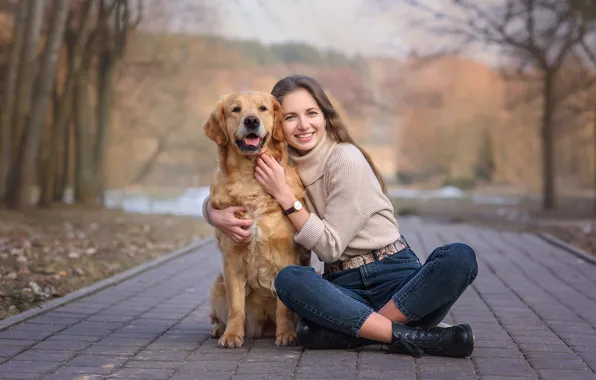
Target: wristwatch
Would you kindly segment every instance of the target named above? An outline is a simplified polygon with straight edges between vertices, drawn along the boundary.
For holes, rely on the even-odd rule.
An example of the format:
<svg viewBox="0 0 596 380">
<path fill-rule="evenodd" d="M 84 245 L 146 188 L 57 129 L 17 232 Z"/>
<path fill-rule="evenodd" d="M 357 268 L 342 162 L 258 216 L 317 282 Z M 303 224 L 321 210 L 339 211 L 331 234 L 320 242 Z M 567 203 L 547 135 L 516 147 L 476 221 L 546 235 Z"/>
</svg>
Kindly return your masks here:
<svg viewBox="0 0 596 380">
<path fill-rule="evenodd" d="M 286 210 L 284 210 L 284 214 L 287 215 L 288 215 L 301 209 L 302 209 L 302 204 L 299 200 L 295 200 L 297 201 L 294 201 L 292 207 Z"/>
</svg>

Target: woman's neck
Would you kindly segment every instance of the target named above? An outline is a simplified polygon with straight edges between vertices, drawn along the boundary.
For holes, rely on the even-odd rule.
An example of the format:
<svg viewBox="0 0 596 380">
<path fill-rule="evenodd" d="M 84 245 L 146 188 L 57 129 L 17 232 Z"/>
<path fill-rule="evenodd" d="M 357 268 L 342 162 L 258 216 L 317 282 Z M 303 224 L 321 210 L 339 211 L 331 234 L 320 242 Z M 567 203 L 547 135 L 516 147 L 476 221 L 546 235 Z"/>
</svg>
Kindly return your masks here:
<svg viewBox="0 0 596 380">
<path fill-rule="evenodd" d="M 315 156 L 317 151 L 320 151 L 327 141 L 333 138 L 326 132 L 322 134 L 321 138 L 313 148 L 309 150 L 303 151 L 305 150 L 299 150 L 291 146 L 289 146 L 288 152 L 291 158 L 295 160 L 303 160 L 309 158 L 307 157 Z"/>
<path fill-rule="evenodd" d="M 333 136 L 329 136 L 326 132 L 314 148 L 304 154 L 303 154 L 291 146 L 288 150 L 289 156 L 298 170 L 302 181 L 305 186 L 309 186 L 321 176 L 325 166 L 325 164 L 334 147 L 337 143 Z"/>
</svg>

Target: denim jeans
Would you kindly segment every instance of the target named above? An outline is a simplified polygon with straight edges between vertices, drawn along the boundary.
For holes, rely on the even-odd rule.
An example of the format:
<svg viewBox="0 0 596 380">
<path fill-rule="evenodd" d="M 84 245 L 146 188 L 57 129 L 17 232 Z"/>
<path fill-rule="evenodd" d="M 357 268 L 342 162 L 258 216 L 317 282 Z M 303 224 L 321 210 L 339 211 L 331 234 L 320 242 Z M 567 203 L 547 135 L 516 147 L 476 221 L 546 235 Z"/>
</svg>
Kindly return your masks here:
<svg viewBox="0 0 596 380">
<path fill-rule="evenodd" d="M 275 279 L 275 289 L 280 300 L 291 310 L 300 316 L 325 327 L 356 336 L 365 320 L 375 311 L 379 310 L 392 299 L 396 306 L 408 319 L 407 325 L 425 328 L 429 328 L 440 323 L 453 305 L 475 278 L 478 272 L 475 252 L 470 246 L 460 243 L 453 243 L 436 248 L 423 265 L 409 246 L 396 254 L 352 269 L 321 275 L 317 274 L 312 267 L 298 266 L 289 266 L 282 269 Z"/>
</svg>

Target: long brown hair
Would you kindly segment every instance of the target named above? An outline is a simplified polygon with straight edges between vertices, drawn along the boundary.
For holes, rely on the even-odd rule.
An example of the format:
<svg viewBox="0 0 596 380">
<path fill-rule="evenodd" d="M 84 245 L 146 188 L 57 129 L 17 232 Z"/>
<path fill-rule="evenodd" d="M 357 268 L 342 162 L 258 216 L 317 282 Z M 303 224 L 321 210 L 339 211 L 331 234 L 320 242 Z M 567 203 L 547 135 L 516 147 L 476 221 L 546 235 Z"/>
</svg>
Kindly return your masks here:
<svg viewBox="0 0 596 380">
<path fill-rule="evenodd" d="M 384 193 L 386 193 L 386 186 L 378 170 L 369 155 L 359 146 L 355 143 L 346 126 L 324 91 L 322 86 L 314 79 L 310 77 L 302 75 L 293 75 L 284 78 L 277 82 L 270 93 L 281 103 L 286 95 L 298 89 L 306 89 L 316 101 L 323 113 L 327 123 L 327 133 L 331 135 L 336 141 L 343 143 L 349 143 L 357 147 L 362 153 L 372 169 L 381 186 Z"/>
</svg>

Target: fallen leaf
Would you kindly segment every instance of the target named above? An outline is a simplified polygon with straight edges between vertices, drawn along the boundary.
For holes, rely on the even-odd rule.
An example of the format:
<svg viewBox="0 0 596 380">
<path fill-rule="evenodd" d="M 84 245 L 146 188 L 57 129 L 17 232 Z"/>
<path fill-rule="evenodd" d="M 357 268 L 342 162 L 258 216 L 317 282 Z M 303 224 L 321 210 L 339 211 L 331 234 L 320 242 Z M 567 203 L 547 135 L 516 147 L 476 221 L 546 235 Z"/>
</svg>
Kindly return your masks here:
<svg viewBox="0 0 596 380">
<path fill-rule="evenodd" d="M 32 291 L 36 294 L 41 294 L 43 293 L 40 286 L 35 282 L 31 281 L 30 280 L 29 285 Z"/>
</svg>

